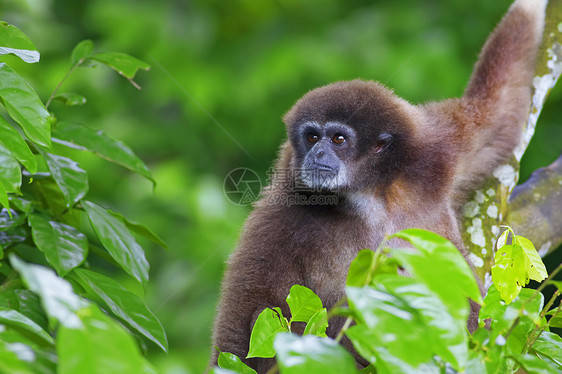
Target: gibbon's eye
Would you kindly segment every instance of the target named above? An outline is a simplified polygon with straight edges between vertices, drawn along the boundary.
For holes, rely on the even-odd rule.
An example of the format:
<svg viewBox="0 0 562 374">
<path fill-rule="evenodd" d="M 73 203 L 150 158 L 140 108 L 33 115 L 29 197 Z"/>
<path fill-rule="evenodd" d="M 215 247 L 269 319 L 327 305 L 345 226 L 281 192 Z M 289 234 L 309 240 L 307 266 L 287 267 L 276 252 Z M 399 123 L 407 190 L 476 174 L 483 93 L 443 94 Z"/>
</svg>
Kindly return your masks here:
<svg viewBox="0 0 562 374">
<path fill-rule="evenodd" d="M 331 140 L 332 140 L 332 142 L 338 145 L 339 145 L 343 144 L 346 140 L 345 136 L 341 134 L 338 133 L 333 136 Z"/>
<path fill-rule="evenodd" d="M 319 136 L 313 133 L 308 133 L 306 136 L 306 138 L 309 144 L 314 144 L 319 141 Z"/>
<path fill-rule="evenodd" d="M 379 135 L 377 142 L 375 146 L 375 153 L 379 153 L 385 149 L 392 141 L 393 140 L 393 136 L 386 132 L 384 132 Z"/>
</svg>

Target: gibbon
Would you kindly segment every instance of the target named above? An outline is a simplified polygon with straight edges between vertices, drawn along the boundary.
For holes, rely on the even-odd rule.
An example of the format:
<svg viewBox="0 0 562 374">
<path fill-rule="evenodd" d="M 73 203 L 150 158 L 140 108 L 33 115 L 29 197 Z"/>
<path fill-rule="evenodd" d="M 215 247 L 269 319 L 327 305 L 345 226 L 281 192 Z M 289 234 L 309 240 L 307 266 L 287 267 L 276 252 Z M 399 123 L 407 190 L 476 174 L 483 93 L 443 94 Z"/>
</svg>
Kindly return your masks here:
<svg viewBox="0 0 562 374">
<path fill-rule="evenodd" d="M 471 191 L 512 155 L 520 140 L 522 129 L 531 105 L 531 87 L 538 47 L 542 39 L 546 0 L 517 0 L 484 45 L 463 97 L 428 104 L 412 105 L 379 83 L 359 80 L 335 83 L 309 91 L 284 116 L 288 140 L 282 145 L 271 187 L 266 189 L 247 220 L 238 247 L 229 260 L 214 328 L 213 342 L 221 351 L 234 353 L 259 372 L 265 372 L 273 363 L 273 359 L 247 359 L 251 329 L 259 313 L 266 307 L 281 307 L 285 316 L 291 315 L 285 300 L 292 285 L 299 284 L 312 289 L 328 309 L 343 297 L 348 267 L 359 251 L 365 248 L 376 249 L 385 235 L 410 227 L 428 229 L 447 237 L 464 253 L 460 230 L 460 209 Z M 337 204 L 289 204 L 272 200 L 273 194 L 291 195 L 337 197 Z M 333 337 L 341 327 L 341 321 L 331 322 L 326 334 Z M 473 304 L 469 329 L 475 329 L 477 321 L 477 305 Z M 213 349 L 211 364 L 216 364 L 217 352 Z"/>
</svg>

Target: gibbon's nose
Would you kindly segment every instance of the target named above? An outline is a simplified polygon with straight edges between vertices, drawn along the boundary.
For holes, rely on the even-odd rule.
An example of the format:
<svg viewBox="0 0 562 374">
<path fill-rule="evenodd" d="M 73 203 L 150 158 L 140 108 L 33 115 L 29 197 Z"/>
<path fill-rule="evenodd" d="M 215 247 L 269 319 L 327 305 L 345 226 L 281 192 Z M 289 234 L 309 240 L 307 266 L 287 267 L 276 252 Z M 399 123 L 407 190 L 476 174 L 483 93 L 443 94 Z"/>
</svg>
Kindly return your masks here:
<svg viewBox="0 0 562 374">
<path fill-rule="evenodd" d="M 320 161 L 325 158 L 325 153 L 324 149 L 320 148 L 321 149 L 316 150 L 314 157 L 314 160 L 316 161 Z"/>
</svg>

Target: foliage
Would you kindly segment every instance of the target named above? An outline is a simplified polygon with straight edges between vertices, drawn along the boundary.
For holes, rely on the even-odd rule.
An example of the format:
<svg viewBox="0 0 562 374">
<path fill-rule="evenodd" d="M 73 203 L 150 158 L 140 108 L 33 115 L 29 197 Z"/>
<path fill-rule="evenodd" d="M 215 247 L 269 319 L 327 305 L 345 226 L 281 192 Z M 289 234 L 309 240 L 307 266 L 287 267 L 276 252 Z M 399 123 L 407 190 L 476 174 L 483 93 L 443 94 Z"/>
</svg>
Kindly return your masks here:
<svg viewBox="0 0 562 374">
<path fill-rule="evenodd" d="M 514 373 L 521 368 L 531 372 L 558 373 L 562 368 L 560 357 L 562 338 L 548 331 L 559 314 L 562 304 L 548 312 L 559 295 L 558 291 L 545 307 L 543 296 L 538 290 L 521 289 L 505 298 L 496 287 L 491 287 L 483 301 L 472 272 L 458 250 L 447 240 L 433 233 L 418 229 L 406 229 L 386 239 L 400 238 L 409 242 L 418 250 L 386 248 L 384 242 L 377 251 L 362 250 L 351 265 L 346 286 L 347 307 L 338 307 L 326 314 L 319 299 L 311 290 L 299 285 L 293 286 L 287 299 L 291 314 L 289 319 L 277 308 L 267 308 L 259 315 L 252 332 L 248 357 L 276 357 L 279 372 L 284 373 L 425 373 L 464 372 L 469 374 L 494 373 Z M 237 357 L 221 351 L 215 373 L 255 373 Z M 542 273 L 545 266 L 527 240 L 507 229 L 513 236 L 511 247 L 522 245 L 531 260 L 515 259 L 516 266 L 530 262 Z M 359 354 L 372 365 L 362 371 L 356 369 L 352 355 L 336 343 L 344 334 L 348 337 Z M 335 315 L 347 316 L 347 320 L 339 335 L 333 339 L 324 335 L 329 318 Z M 479 317 L 479 326 L 471 335 L 466 328 L 470 309 L 469 298 L 483 305 Z M 302 336 L 291 333 L 291 324 L 295 321 L 307 322 L 307 328 Z M 505 282 L 515 282 L 519 275 L 504 272 L 499 276 Z M 561 282 L 551 281 L 553 275 L 560 270 L 561 265 L 541 287 L 553 284 L 559 287 Z M 406 277 L 397 273 L 398 266 L 405 268 L 411 276 Z M 507 234 L 500 236 L 501 243 L 497 246 L 505 250 Z M 322 319 L 314 317 L 323 310 Z M 552 316 L 547 323 L 546 316 L 547 312 Z M 322 328 L 309 328 L 311 324 Z"/>
<path fill-rule="evenodd" d="M 67 105 L 82 105 L 86 100 L 80 95 L 72 93 L 57 94 L 61 85 L 76 68 L 96 62 L 109 66 L 131 81 L 138 68 L 147 68 L 146 63 L 122 53 L 94 53 L 91 40 L 79 43 L 72 53 L 70 70 L 44 105 L 42 101 L 27 81 L 6 63 L 0 63 L 0 98 L 4 110 L 0 119 L 0 203 L 3 207 L 0 213 L 0 371 L 14 373 L 153 373 L 153 369 L 143 356 L 137 340 L 150 341 L 165 351 L 167 347 L 166 335 L 160 323 L 138 295 L 128 290 L 115 280 L 102 274 L 102 269 L 110 264 L 129 274 L 144 288 L 148 279 L 149 265 L 134 233 L 162 243 L 150 230 L 85 199 L 89 188 L 88 174 L 76 161 L 67 156 L 67 147 L 88 151 L 151 179 L 150 173 L 142 161 L 123 143 L 76 123 L 59 121 L 48 108 L 52 100 L 61 100 Z M 38 62 L 39 54 L 29 39 L 16 26 L 0 23 L 0 55 L 12 54 L 29 63 Z M 90 229 L 83 223 L 89 221 Z"/>
<path fill-rule="evenodd" d="M 533 244 L 529 240 L 524 237 L 516 235 L 511 228 L 507 228 L 498 239 L 497 244 L 497 249 L 494 260 L 495 264 L 492 268 L 492 279 L 495 286 L 500 293 L 503 300 L 508 304 L 518 295 L 522 288 L 528 284 L 530 279 L 540 282 L 547 278 L 548 274 L 544 265 Z M 509 234 L 512 234 L 511 244 L 507 244 Z"/>
</svg>

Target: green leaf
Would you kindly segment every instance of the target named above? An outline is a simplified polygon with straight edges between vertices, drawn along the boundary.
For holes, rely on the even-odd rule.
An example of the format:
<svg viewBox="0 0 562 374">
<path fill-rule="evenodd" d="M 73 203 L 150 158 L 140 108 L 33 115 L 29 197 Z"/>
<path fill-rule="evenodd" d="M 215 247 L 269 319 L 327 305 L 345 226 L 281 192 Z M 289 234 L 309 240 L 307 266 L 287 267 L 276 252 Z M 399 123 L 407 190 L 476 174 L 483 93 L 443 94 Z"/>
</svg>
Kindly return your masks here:
<svg viewBox="0 0 562 374">
<path fill-rule="evenodd" d="M 552 316 L 549 320 L 548 322 L 550 327 L 562 328 L 562 313 L 561 306 L 552 309 L 545 314 L 551 316 Z M 560 281 L 551 281 L 554 285 L 555 283 L 557 287 L 560 291 L 560 287 L 562 287 L 562 282 Z"/>
<path fill-rule="evenodd" d="M 328 326 L 328 317 L 326 308 L 323 308 L 313 315 L 311 317 L 307 322 L 303 335 L 307 335 L 310 334 L 315 335 L 321 337 L 326 337 L 326 330 Z"/>
<path fill-rule="evenodd" d="M 391 238 L 397 237 L 406 240 L 412 244 L 413 246 L 422 251 L 429 254 L 437 253 L 442 250 L 453 253 L 458 253 L 458 251 L 454 245 L 447 239 L 433 232 L 421 229 L 412 228 L 399 231 L 390 237 Z"/>
<path fill-rule="evenodd" d="M 33 240 L 39 249 L 44 253 L 47 260 L 62 278 L 69 272 L 81 264 L 87 256 L 88 250 L 88 241 L 85 235 L 81 233 L 75 228 L 56 221 L 50 221 L 41 215 L 33 214 L 29 217 L 29 222 L 32 229 L 32 234 Z"/>
<path fill-rule="evenodd" d="M 369 249 L 365 249 L 360 251 L 356 257 L 352 262 L 350 266 L 347 278 L 346 285 L 357 287 L 361 287 L 372 284 L 375 277 L 382 274 L 397 274 L 397 270 L 400 265 L 396 259 L 388 256 L 379 254 Z"/>
<path fill-rule="evenodd" d="M 366 367 L 360 370 L 359 371 L 360 374 L 377 374 L 377 373 L 376 369 L 374 365 L 371 364 Z"/>
<path fill-rule="evenodd" d="M 360 251 L 356 257 L 352 262 L 350 266 L 347 278 L 346 285 L 356 287 L 362 287 L 371 284 L 374 274 L 375 267 L 376 262 L 375 253 L 371 250 L 365 249 Z"/>
<path fill-rule="evenodd" d="M 73 278 L 87 291 L 88 295 L 93 294 L 102 301 L 104 308 L 109 310 L 137 331 L 158 345 L 162 350 L 167 351 L 168 345 L 165 332 L 161 324 L 154 314 L 148 309 L 144 301 L 139 297 L 125 288 L 118 282 L 101 274 L 89 270 L 81 269 L 75 269 L 73 273 L 77 276 Z"/>
<path fill-rule="evenodd" d="M 328 338 L 321 338 L 313 335 L 299 336 L 289 333 L 282 333 L 276 335 L 274 345 L 280 370 L 284 374 L 289 374 L 316 373 L 329 374 L 356 373 L 357 371 L 354 360 L 350 354 L 340 345 L 333 340 Z"/>
<path fill-rule="evenodd" d="M 117 218 L 111 215 L 108 211 L 93 203 L 88 201 L 83 201 L 82 205 L 88 216 L 93 229 L 101 242 L 115 260 L 128 273 L 144 284 L 147 282 L 148 278 L 149 265 L 146 259 L 144 252 L 135 240 L 128 228 Z"/>
<path fill-rule="evenodd" d="M 429 364 L 423 363 L 415 366 L 401 359 L 396 357 L 384 346 L 376 346 L 376 342 L 380 341 L 380 337 L 376 331 L 357 326 L 353 326 L 346 331 L 346 335 L 350 338 L 353 343 L 354 348 L 358 351 L 359 354 L 370 362 L 375 364 L 378 373 L 391 374 L 418 374 L 439 373 L 439 370 Z"/>
<path fill-rule="evenodd" d="M 541 282 L 548 277 L 548 273 L 542 260 L 534 246 L 531 241 L 524 237 L 520 236 L 516 236 L 515 239 L 522 248 L 526 257 L 526 270 L 530 279 L 532 279 L 538 282 Z"/>
<path fill-rule="evenodd" d="M 497 245 L 497 250 L 495 256 L 495 263 L 491 270 L 493 283 L 500 292 L 503 300 L 509 303 L 517 296 L 522 288 L 529 282 L 529 279 L 533 279 L 539 282 L 547 278 L 548 275 L 545 267 L 538 253 L 531 242 L 527 239 L 521 236 L 514 235 L 511 245 L 506 244 L 508 235 L 512 231 L 509 229 L 504 231 L 498 240 Z"/>
<path fill-rule="evenodd" d="M 43 329 L 46 330 L 48 327 L 47 319 L 40 304 L 40 300 L 38 296 L 32 292 L 26 289 L 17 289 L 13 290 L 7 290 L 0 293 L 0 306 L 4 308 L 12 308 L 17 310 L 22 314 L 31 320 Z"/>
<path fill-rule="evenodd" d="M 91 56 L 94 48 L 94 43 L 90 40 L 83 40 L 76 45 L 72 52 L 71 57 L 71 61 L 73 65 L 74 65 L 87 58 Z"/>
<path fill-rule="evenodd" d="M 277 307 L 273 307 L 272 309 L 280 316 L 280 320 L 284 329 L 287 331 L 290 331 L 290 327 L 288 321 L 283 315 L 281 308 Z"/>
<path fill-rule="evenodd" d="M 507 229 L 502 232 L 502 233 L 498 238 L 496 244 L 496 250 L 498 250 L 507 244 L 507 240 L 510 232 L 512 232 L 511 229 Z"/>
<path fill-rule="evenodd" d="M 522 289 L 518 297 L 509 304 L 503 301 L 499 291 L 494 287 L 490 287 L 482 305 L 479 316 L 480 323 L 483 324 L 486 319 L 491 318 L 491 336 L 490 340 L 494 341 L 500 334 L 505 335 L 511 328 L 515 320 L 519 317 L 520 319 L 518 324 L 510 335 L 509 339 L 515 338 L 520 340 L 527 338 L 527 334 L 540 322 L 540 315 L 544 302 L 544 296 L 540 293 L 535 297 L 535 290 L 527 289 Z M 534 297 L 531 301 L 527 302 L 530 297 Z"/>
<path fill-rule="evenodd" d="M 64 325 L 59 328 L 57 338 L 57 352 L 59 361 L 57 373 L 62 374 L 104 374 L 108 373 L 135 374 L 152 373 L 147 364 L 133 338 L 128 332 L 115 321 L 103 313 L 95 305 L 90 305 L 77 312 L 81 322 L 79 327 L 72 327 Z"/>
<path fill-rule="evenodd" d="M 24 140 L 17 130 L 6 121 L 4 117 L 0 116 L 0 144 L 4 145 L 18 161 L 22 163 L 31 174 L 35 174 L 37 171 L 37 160 Z"/>
<path fill-rule="evenodd" d="M 220 352 L 218 359 L 218 363 L 219 367 L 224 369 L 231 370 L 236 373 L 243 374 L 257 374 L 256 371 L 252 369 L 242 362 L 240 358 L 232 353 L 224 352 Z"/>
<path fill-rule="evenodd" d="M 502 298 L 508 304 L 514 300 L 519 294 L 522 288 L 528 281 L 526 267 L 526 259 L 522 247 L 515 245 L 505 245 L 498 249 L 495 255 L 495 263 L 492 267 L 492 280 L 496 289 L 499 291 Z"/>
<path fill-rule="evenodd" d="M 397 257 L 408 271 L 426 284 L 431 291 L 439 295 L 446 305 L 454 309 L 458 309 L 459 303 L 465 303 L 465 298 L 469 298 L 478 303 L 483 302 L 477 282 L 471 269 L 457 248 L 448 240 L 432 232 L 420 229 L 407 229 L 396 233 L 391 237 L 397 237 L 408 241 L 420 251 L 415 252 L 400 250 L 393 252 L 393 256 Z M 443 282 L 446 278 L 447 282 Z"/>
<path fill-rule="evenodd" d="M 75 93 L 63 93 L 57 95 L 53 97 L 53 100 L 57 100 L 60 101 L 67 106 L 80 106 L 86 103 L 86 101 L 87 101 L 85 97 L 79 94 Z"/>
<path fill-rule="evenodd" d="M 54 340 L 42 327 L 37 324 L 32 320 L 19 312 L 17 310 L 0 307 L 0 323 L 18 328 L 27 331 L 40 338 L 44 342 L 50 344 L 54 344 Z"/>
<path fill-rule="evenodd" d="M 4 63 L 0 63 L 0 97 L 8 113 L 22 128 L 28 139 L 41 146 L 49 148 L 51 144 L 51 119 L 49 113 L 35 92 L 27 82 L 10 67 Z"/>
<path fill-rule="evenodd" d="M 80 168 L 77 162 L 65 157 L 47 153 L 42 156 L 44 156 L 52 176 L 59 187 L 65 198 L 67 207 L 72 207 L 85 196 L 89 188 L 88 183 L 87 172 Z"/>
<path fill-rule="evenodd" d="M 19 212 L 16 211 L 12 209 L 8 210 L 9 209 L 0 209 L 0 231 L 6 231 L 13 227 L 17 226 L 15 222 L 20 220 Z M 18 222 L 20 224 L 24 222 Z"/>
<path fill-rule="evenodd" d="M 478 371 L 468 372 L 468 367 L 466 372 L 472 374 L 489 373 L 500 374 L 513 372 L 513 362 L 506 352 L 505 341 L 503 337 L 496 340 L 489 341 L 486 347 L 485 356 L 481 358 L 485 367 L 486 371 Z M 475 367 L 476 370 L 483 365 L 473 365 L 470 367 Z M 475 353 L 477 352 L 471 351 Z"/>
<path fill-rule="evenodd" d="M 120 165 L 136 173 L 141 175 L 154 182 L 152 175 L 144 163 L 134 154 L 132 150 L 123 143 L 109 137 L 102 131 L 98 131 L 90 129 L 81 125 L 64 122 L 59 122 L 54 130 L 55 141 L 69 147 L 77 149 L 89 151 L 109 161 Z"/>
<path fill-rule="evenodd" d="M 453 247 L 454 252 L 448 253 L 445 248 L 439 253 L 435 253 L 429 254 L 422 251 L 413 251 L 410 249 L 392 249 L 392 256 L 399 260 L 413 278 L 418 280 L 426 286 L 434 294 L 439 297 L 448 312 L 456 319 L 463 320 L 467 320 L 470 312 L 470 307 L 468 297 L 474 297 L 480 293 L 474 295 L 474 289 L 479 290 L 474 276 L 458 269 L 468 268 L 468 266 L 458 251 Z M 445 278 L 448 282 L 444 282 Z"/>
<path fill-rule="evenodd" d="M 7 209 L 9 209 L 9 202 L 7 193 L 3 183 L 0 183 L 0 204 Z"/>
<path fill-rule="evenodd" d="M 150 66 L 146 63 L 138 59 L 124 53 L 114 52 L 110 52 L 106 53 L 98 53 L 89 57 L 90 60 L 101 62 L 129 80 L 136 88 L 141 88 L 132 80 L 139 69 L 149 70 Z"/>
<path fill-rule="evenodd" d="M 375 331 L 367 329 L 363 326 L 352 325 L 345 333 L 353 344 L 353 347 L 363 358 L 371 363 L 377 363 L 376 368 L 384 373 L 390 373 L 392 372 L 385 362 L 381 357 L 386 356 L 392 357 L 384 347 L 378 347 L 372 344 L 380 339 Z M 398 368 L 394 368 L 396 373 L 409 373 L 415 369 L 411 366 L 399 359 L 394 359 L 389 362 L 390 366 L 393 366 L 391 361 L 394 361 L 398 364 L 400 364 Z"/>
<path fill-rule="evenodd" d="M 143 225 L 128 219 L 121 214 L 110 209 L 107 209 L 109 213 L 123 221 L 129 230 L 148 239 L 166 249 L 168 249 L 167 244 L 157 235 L 147 227 Z"/>
<path fill-rule="evenodd" d="M 32 368 L 29 358 L 34 354 L 31 348 L 24 344 L 20 343 L 10 343 L 0 340 L 0 373 L 34 374 L 35 372 Z"/>
<path fill-rule="evenodd" d="M 66 200 L 66 198 L 63 194 L 60 188 L 49 173 L 44 174 L 44 173 L 33 175 L 33 183 L 31 183 L 32 191 L 35 196 L 35 203 L 41 207 L 44 210 L 48 211 L 51 216 L 61 217 L 68 210 Z"/>
<path fill-rule="evenodd" d="M 535 351 L 552 359 L 558 361 L 556 362 L 562 363 L 562 338 L 558 335 L 554 333 L 543 331 L 531 348 Z"/>
<path fill-rule="evenodd" d="M 426 343 L 431 349 L 433 353 L 439 355 L 444 361 L 449 362 L 458 372 L 463 367 L 468 358 L 468 337 L 466 331 L 467 318 L 458 318 L 467 314 L 463 313 L 450 313 L 440 298 L 429 290 L 424 284 L 418 282 L 413 278 L 389 274 L 385 274 L 376 278 L 382 287 L 406 302 L 420 313 L 420 316 L 425 325 L 431 327 L 427 330 Z"/>
<path fill-rule="evenodd" d="M 427 343 L 429 332 L 418 311 L 413 308 L 405 301 L 383 290 L 370 287 L 364 287 L 360 288 L 347 286 L 346 291 L 350 308 L 357 317 L 357 329 L 350 329 L 346 333 L 360 353 L 370 361 L 376 356 L 377 363 L 381 361 L 393 366 L 392 362 L 399 361 L 406 363 L 410 367 L 415 368 L 431 360 L 434 354 L 431 345 Z M 362 344 L 355 339 L 358 338 L 364 341 L 369 340 L 370 344 L 364 347 L 370 350 L 372 354 L 365 356 L 368 352 L 361 350 Z M 417 347 L 413 351 L 411 347 Z"/>
<path fill-rule="evenodd" d="M 527 373 L 555 374 L 559 374 L 559 370 L 540 358 L 529 354 L 523 355 L 515 355 L 514 358 L 520 363 Z"/>
<path fill-rule="evenodd" d="M 38 265 L 26 263 L 13 254 L 10 257 L 10 261 L 14 269 L 18 271 L 27 287 L 39 296 L 42 304 L 44 308 L 51 320 L 56 320 L 65 326 L 72 327 L 80 327 L 81 323 L 75 312 L 84 307 L 85 302 L 81 299 L 73 292 L 72 287 L 67 281 L 57 276 L 51 269 Z"/>
<path fill-rule="evenodd" d="M 21 181 L 22 183 L 21 174 L 21 170 L 19 164 L 8 149 L 2 144 L 0 144 L 0 181 L 3 185 L 6 192 L 11 193 L 17 193 L 20 191 Z"/>
<path fill-rule="evenodd" d="M 5 22 L 0 22 L 0 55 L 9 54 L 14 54 L 27 63 L 34 63 L 39 61 L 40 55 L 36 48 L 27 36 L 20 30 L 16 27 Z"/>
<path fill-rule="evenodd" d="M 481 349 L 474 349 L 469 351 L 469 358 L 464 367 L 465 371 L 464 372 L 468 374 L 489 373 L 500 372 L 493 370 L 487 371 L 486 364 L 491 360 L 487 357 L 485 352 Z M 493 348 L 496 348 L 495 344 Z M 478 329 L 483 329 L 482 327 Z"/>
<path fill-rule="evenodd" d="M 214 367 L 209 370 L 210 374 L 241 374 L 233 370 L 221 368 L 219 367 Z"/>
<path fill-rule="evenodd" d="M 16 210 L 18 210 L 26 215 L 31 211 L 32 205 L 31 201 L 21 198 L 22 197 L 11 196 L 10 198 L 10 202 L 12 206 L 14 206 Z M 13 224 L 10 226 L 14 226 Z"/>
<path fill-rule="evenodd" d="M 26 364 L 26 368 L 30 368 L 32 373 L 49 374 L 56 372 L 56 357 L 54 353 L 54 345 L 44 343 L 38 344 L 32 335 L 22 329 L 14 328 L 10 325 L 0 325 L 0 351 L 6 348 L 11 352 L 15 353 L 20 362 Z M 23 373 L 12 367 L 12 371 L 4 371 L 5 365 L 3 361 L 2 353 L 0 353 L 0 372 L 4 374 Z"/>
<path fill-rule="evenodd" d="M 562 328 L 562 313 L 559 313 L 548 320 L 550 328 Z"/>
<path fill-rule="evenodd" d="M 273 348 L 273 341 L 278 332 L 285 332 L 289 330 L 284 325 L 281 319 L 284 317 L 274 310 L 266 307 L 259 315 L 253 327 L 250 339 L 249 350 L 248 354 L 246 358 L 259 357 L 269 358 L 275 356 L 275 351 Z"/>
<path fill-rule="evenodd" d="M 290 290 L 290 292 L 286 300 L 291 312 L 291 321 L 298 322 L 308 322 L 311 318 L 314 315 L 323 308 L 321 299 L 311 290 L 306 287 L 299 285 L 293 285 Z"/>
<path fill-rule="evenodd" d="M 9 249 L 13 252 L 17 252 L 23 249 L 27 249 L 32 248 L 22 243 L 27 239 L 28 233 L 24 227 L 18 227 L 11 230 L 0 235 L 0 242 L 4 248 Z M 0 273 L 3 269 L 6 273 L 8 270 L 0 267 Z"/>
</svg>

